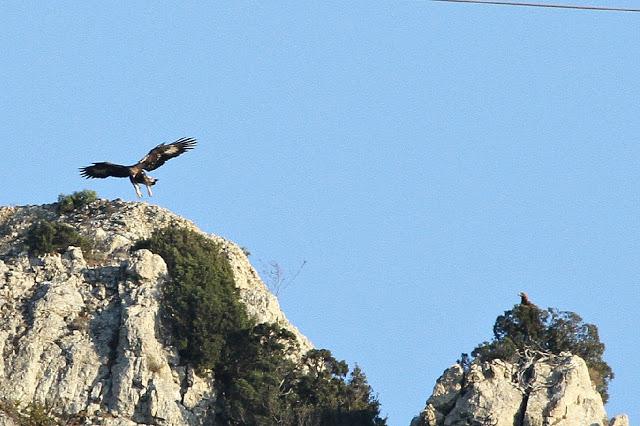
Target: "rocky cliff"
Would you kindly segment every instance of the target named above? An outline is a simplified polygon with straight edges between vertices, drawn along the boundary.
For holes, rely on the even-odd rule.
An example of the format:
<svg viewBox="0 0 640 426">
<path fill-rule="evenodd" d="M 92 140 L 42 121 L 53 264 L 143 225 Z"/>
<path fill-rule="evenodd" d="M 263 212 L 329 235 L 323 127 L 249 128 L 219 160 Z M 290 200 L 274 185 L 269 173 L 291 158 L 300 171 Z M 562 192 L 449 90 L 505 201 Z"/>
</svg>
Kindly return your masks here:
<svg viewBox="0 0 640 426">
<path fill-rule="evenodd" d="M 558 356 L 548 355 L 524 356 L 520 362 L 514 364 L 498 360 L 487 362 L 475 361 L 465 367 L 457 363 L 446 370 L 438 380 L 424 410 L 412 422 L 412 426 L 460 426 L 464 425 L 523 426 L 600 426 L 609 424 L 613 426 L 628 426 L 628 418 L 623 415 L 608 421 L 600 395 L 593 387 L 586 364 L 580 357 L 564 353 Z"/>
<path fill-rule="evenodd" d="M 143 203 L 99 200 L 65 214 L 60 214 L 55 205 L 0 208 L 0 371 L 0 425 L 15 425 L 17 415 L 29 407 L 34 415 L 44 410 L 79 424 L 130 425 L 134 424 L 195 425 L 204 423 L 204 411 L 215 396 L 210 377 L 200 377 L 180 360 L 175 348 L 167 344 L 159 317 L 160 304 L 159 289 L 168 278 L 166 265 L 161 257 L 147 250 L 129 251 L 136 241 L 149 237 L 154 230 L 166 227 L 185 227 L 201 233 L 194 224 L 161 208 Z M 310 349 L 312 344 L 286 319 L 275 298 L 260 279 L 240 247 L 218 236 L 206 235 L 220 244 L 233 269 L 235 282 L 249 314 L 259 322 L 279 323 L 295 334 L 303 351 Z M 42 219 L 70 225 L 83 236 L 91 240 L 94 250 L 90 254 L 71 246 L 61 254 L 28 257 L 24 241 L 28 229 Z"/>
</svg>

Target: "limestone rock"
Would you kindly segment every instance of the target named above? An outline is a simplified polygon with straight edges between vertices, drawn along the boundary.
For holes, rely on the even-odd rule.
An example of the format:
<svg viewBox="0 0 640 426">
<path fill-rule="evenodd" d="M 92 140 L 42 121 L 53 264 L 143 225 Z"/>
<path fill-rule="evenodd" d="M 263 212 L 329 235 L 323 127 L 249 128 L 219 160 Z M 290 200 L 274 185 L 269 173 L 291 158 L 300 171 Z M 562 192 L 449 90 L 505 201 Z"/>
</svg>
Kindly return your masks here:
<svg viewBox="0 0 640 426">
<path fill-rule="evenodd" d="M 565 353 L 557 356 L 551 355 L 543 356 L 524 366 L 497 360 L 487 362 L 473 361 L 466 371 L 458 363 L 446 370 L 438 380 L 424 410 L 412 422 L 412 426 L 461 426 L 470 424 L 504 426 L 551 426 L 604 426 L 608 424 L 601 397 L 591 383 L 585 362 L 580 357 Z M 618 416 L 612 420 L 611 425 L 629 426 L 627 416 Z"/>
<path fill-rule="evenodd" d="M 159 318 L 160 288 L 168 278 L 166 265 L 161 257 L 147 250 L 130 251 L 131 246 L 140 239 L 149 237 L 154 230 L 169 226 L 186 227 L 220 243 L 233 269 L 235 280 L 248 312 L 258 322 L 276 322 L 292 331 L 297 336 L 302 352 L 313 346 L 286 318 L 280 309 L 277 300 L 268 290 L 240 248 L 235 244 L 220 237 L 202 233 L 192 223 L 161 208 L 141 203 L 99 200 L 74 212 L 59 215 L 53 205 L 0 208 L 0 364 L 0 426 L 19 424 L 2 406 L 2 401 L 17 401 L 45 406 L 59 417 L 73 418 L 76 424 L 128 425 L 143 424 L 170 425 L 205 425 L 207 411 L 215 399 L 211 377 L 198 377 L 187 365 L 181 364 L 176 349 L 168 343 Z M 29 256 L 23 243 L 26 233 L 33 224 L 42 219 L 53 220 L 70 225 L 82 235 L 91 239 L 97 250 L 85 254 L 79 247 L 69 247 L 62 255 Z"/>
<path fill-rule="evenodd" d="M 583 359 L 567 354 L 534 365 L 534 381 L 530 390 L 524 419 L 524 425 L 551 424 L 562 426 L 602 424 L 606 425 L 607 418 L 600 395 L 591 384 L 587 367 Z"/>
<path fill-rule="evenodd" d="M 618 415 L 611 419 L 609 426 L 629 426 L 629 419 L 627 415 L 623 414 L 619 415 Z"/>
<path fill-rule="evenodd" d="M 0 412 L 0 426 L 19 426 L 19 423 L 8 415 L 2 412 Z"/>
</svg>

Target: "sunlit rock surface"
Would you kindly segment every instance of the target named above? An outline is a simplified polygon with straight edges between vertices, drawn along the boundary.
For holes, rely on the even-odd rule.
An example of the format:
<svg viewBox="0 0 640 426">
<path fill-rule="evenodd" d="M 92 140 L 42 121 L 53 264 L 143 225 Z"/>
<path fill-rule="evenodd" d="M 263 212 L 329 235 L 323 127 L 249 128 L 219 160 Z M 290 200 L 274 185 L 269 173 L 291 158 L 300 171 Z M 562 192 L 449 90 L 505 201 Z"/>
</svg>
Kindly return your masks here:
<svg viewBox="0 0 640 426">
<path fill-rule="evenodd" d="M 623 415 L 616 417 L 609 422 L 600 395 L 591 383 L 586 363 L 580 357 L 564 353 L 558 356 L 550 355 L 540 356 L 518 365 L 498 360 L 487 362 L 474 361 L 466 371 L 458 363 L 447 369 L 437 381 L 432 394 L 419 416 L 413 419 L 412 426 L 452 426 L 475 425 L 514 426 L 600 426 L 612 425 L 628 426 L 628 418 Z"/>
<path fill-rule="evenodd" d="M 11 414 L 11 405 L 17 401 L 24 406 L 31 403 L 82 424 L 124 425 L 143 424 L 174 425 L 197 425 L 206 423 L 206 413 L 215 397 L 210 377 L 198 377 L 190 368 L 182 363 L 159 319 L 160 288 L 169 277 L 163 259 L 147 250 L 129 251 L 136 241 L 150 236 L 154 230 L 166 227 L 185 227 L 201 233 L 194 224 L 164 209 L 142 203 L 100 200 L 66 215 L 58 215 L 55 205 L 0 208 L 0 370 L 0 426 L 18 424 Z M 277 323 L 289 329 L 297 336 L 302 352 L 311 349 L 311 343 L 285 318 L 276 299 L 261 280 L 240 247 L 218 236 L 202 234 L 221 244 L 233 270 L 236 283 L 249 314 L 259 322 Z M 25 234 L 32 225 L 41 219 L 54 220 L 71 225 L 82 235 L 91 239 L 97 250 L 89 256 L 78 248 L 70 247 L 64 254 L 28 257 L 23 241 Z"/>
</svg>

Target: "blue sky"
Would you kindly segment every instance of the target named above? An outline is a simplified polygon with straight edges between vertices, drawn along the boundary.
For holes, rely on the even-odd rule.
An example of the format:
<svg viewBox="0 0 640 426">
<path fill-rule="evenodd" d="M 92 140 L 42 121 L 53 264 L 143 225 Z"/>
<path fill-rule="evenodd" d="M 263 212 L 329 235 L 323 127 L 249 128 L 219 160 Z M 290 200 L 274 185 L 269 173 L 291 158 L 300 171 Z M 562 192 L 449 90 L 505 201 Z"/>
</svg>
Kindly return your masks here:
<svg viewBox="0 0 640 426">
<path fill-rule="evenodd" d="M 525 290 L 536 304 L 575 312 L 596 325 L 607 348 L 605 358 L 615 371 L 607 414 L 625 412 L 640 420 L 640 371 L 630 357 L 640 345 L 637 318 L 640 299 L 640 129 L 639 14 L 582 12 L 420 2 L 224 3 L 182 2 L 179 7 L 157 2 L 2 2 L 0 128 L 3 136 L 0 205 L 53 203 L 58 195 L 90 187 L 106 198 L 136 199 L 127 180 L 83 181 L 76 168 L 98 161 L 133 163 L 157 144 L 190 135 L 200 140 L 197 149 L 153 172 L 160 180 L 150 201 L 189 218 L 205 230 L 230 238 L 251 251 L 253 264 L 261 271 L 272 261 L 279 262 L 290 279 L 305 260 L 304 269 L 279 296 L 285 313 L 315 344 L 364 369 L 393 425 L 405 425 L 423 407 L 437 377 L 463 353 L 490 337 L 495 317 L 518 302 L 518 292 Z M 592 0 L 599 5 L 630 7 L 636 2 Z"/>
</svg>

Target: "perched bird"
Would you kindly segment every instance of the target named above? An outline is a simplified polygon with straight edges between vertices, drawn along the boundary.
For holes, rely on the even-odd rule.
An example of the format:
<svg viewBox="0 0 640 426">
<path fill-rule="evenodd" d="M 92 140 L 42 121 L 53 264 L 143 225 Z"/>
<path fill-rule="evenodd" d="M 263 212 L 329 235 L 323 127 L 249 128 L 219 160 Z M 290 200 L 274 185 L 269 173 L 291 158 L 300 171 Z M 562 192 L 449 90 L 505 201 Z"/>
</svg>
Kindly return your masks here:
<svg viewBox="0 0 640 426">
<path fill-rule="evenodd" d="M 521 305 L 532 306 L 536 306 L 536 305 L 532 303 L 529 299 L 527 294 L 524 292 L 520 292 L 519 295 L 521 298 Z"/>
<path fill-rule="evenodd" d="M 134 188 L 138 197 L 143 197 L 138 184 L 145 184 L 149 196 L 153 196 L 151 187 L 157 183 L 158 179 L 148 176 L 144 171 L 152 171 L 163 165 L 166 161 L 179 155 L 195 147 L 197 141 L 193 138 L 182 138 L 172 143 L 168 144 L 162 143 L 151 150 L 148 154 L 135 164 L 131 166 L 127 166 L 115 164 L 108 162 L 102 162 L 94 163 L 90 166 L 80 168 L 80 174 L 86 178 L 128 177 Z"/>
</svg>

